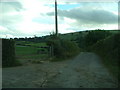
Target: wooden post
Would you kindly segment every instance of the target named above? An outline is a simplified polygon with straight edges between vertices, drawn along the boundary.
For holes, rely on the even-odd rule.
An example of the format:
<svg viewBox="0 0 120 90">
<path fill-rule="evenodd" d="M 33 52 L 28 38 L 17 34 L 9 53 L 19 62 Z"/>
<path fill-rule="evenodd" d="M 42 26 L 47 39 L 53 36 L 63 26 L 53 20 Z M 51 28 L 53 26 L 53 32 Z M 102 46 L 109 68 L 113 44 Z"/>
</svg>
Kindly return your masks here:
<svg viewBox="0 0 120 90">
<path fill-rule="evenodd" d="M 50 45 L 49 52 L 50 58 L 51 56 L 51 51 L 52 53 L 51 48 L 51 47 Z"/>
<path fill-rule="evenodd" d="M 54 56 L 54 47 L 53 46 L 55 45 L 52 45 L 52 56 Z"/>
<path fill-rule="evenodd" d="M 54 52 L 53 45 L 51 47 L 51 56 L 54 56 Z"/>
<path fill-rule="evenodd" d="M 53 44 L 52 46 L 51 44 L 50 49 L 50 55 L 51 57 L 54 56 Z"/>
</svg>

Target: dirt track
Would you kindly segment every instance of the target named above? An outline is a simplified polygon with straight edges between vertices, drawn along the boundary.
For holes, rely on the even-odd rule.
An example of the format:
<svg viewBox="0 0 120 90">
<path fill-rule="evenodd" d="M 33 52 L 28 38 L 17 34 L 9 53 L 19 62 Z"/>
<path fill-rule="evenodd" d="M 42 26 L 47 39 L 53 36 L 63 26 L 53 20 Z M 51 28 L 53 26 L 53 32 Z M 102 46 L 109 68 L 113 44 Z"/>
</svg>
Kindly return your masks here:
<svg viewBox="0 0 120 90">
<path fill-rule="evenodd" d="M 40 87 L 47 88 L 114 88 L 118 87 L 118 83 L 109 73 L 105 67 L 101 64 L 100 59 L 97 55 L 93 53 L 84 52 L 82 53 L 81 53 L 76 57 L 72 60 L 68 60 L 59 62 L 45 62 L 41 64 L 34 64 L 26 66 L 15 67 L 9 68 L 4 68 L 3 71 L 3 87 L 11 87 L 24 88 L 22 87 L 29 88 L 42 88 Z"/>
</svg>

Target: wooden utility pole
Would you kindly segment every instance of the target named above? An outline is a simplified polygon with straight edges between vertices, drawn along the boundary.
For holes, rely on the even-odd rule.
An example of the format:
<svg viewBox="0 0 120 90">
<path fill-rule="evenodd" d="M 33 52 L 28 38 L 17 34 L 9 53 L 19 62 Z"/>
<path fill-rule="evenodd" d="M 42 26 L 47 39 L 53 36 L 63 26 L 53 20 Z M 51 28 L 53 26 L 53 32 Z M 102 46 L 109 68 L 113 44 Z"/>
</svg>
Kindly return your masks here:
<svg viewBox="0 0 120 90">
<path fill-rule="evenodd" d="M 57 13 L 57 1 L 55 0 L 55 26 L 56 32 L 55 33 L 57 37 L 58 35 L 58 26 Z"/>
<path fill-rule="evenodd" d="M 55 0 L 55 35 L 57 38 L 58 34 L 58 26 L 57 13 L 57 1 Z M 55 45 L 51 44 L 50 49 L 50 55 L 53 56 L 54 56 L 54 46 Z"/>
</svg>

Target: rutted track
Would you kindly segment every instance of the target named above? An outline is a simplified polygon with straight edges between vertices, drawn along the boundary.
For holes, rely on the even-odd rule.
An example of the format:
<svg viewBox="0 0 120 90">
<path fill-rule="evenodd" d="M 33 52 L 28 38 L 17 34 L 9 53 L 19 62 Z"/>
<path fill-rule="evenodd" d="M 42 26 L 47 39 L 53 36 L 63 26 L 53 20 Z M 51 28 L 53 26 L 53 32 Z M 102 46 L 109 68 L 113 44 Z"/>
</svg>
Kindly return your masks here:
<svg viewBox="0 0 120 90">
<path fill-rule="evenodd" d="M 114 88 L 118 87 L 118 81 L 111 76 L 108 71 L 102 64 L 99 57 L 96 54 L 92 53 L 85 52 L 81 53 L 76 57 L 72 60 L 68 60 L 59 62 L 47 62 L 40 64 L 33 64 L 26 66 L 15 67 L 9 68 L 3 68 L 3 87 L 17 87 L 21 88 L 25 87 L 32 88 L 42 88 L 40 87 L 47 88 Z"/>
</svg>

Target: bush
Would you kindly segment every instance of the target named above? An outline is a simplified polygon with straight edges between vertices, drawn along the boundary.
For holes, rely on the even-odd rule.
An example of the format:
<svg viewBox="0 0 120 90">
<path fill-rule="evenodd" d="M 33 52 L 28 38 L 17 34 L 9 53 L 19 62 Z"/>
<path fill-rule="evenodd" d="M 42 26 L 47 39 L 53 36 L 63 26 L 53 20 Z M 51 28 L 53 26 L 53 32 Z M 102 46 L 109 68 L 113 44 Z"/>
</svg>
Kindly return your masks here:
<svg viewBox="0 0 120 90">
<path fill-rule="evenodd" d="M 78 53 L 79 53 L 79 48 L 76 43 L 68 40 L 60 39 L 59 37 L 51 36 L 51 39 L 50 37 L 48 41 L 47 39 L 47 43 L 49 46 L 53 46 L 54 57 L 55 56 L 57 58 L 66 58 L 74 56 Z"/>
<path fill-rule="evenodd" d="M 77 44 L 75 42 L 67 40 L 61 40 L 62 47 L 64 48 L 64 53 L 65 51 L 64 55 L 65 53 L 66 57 L 70 57 L 75 55 L 79 53 L 79 48 Z"/>
<path fill-rule="evenodd" d="M 20 62 L 15 59 L 15 41 L 11 39 L 10 40 L 8 39 L 3 39 L 2 42 L 2 65 L 3 67 L 7 67 L 20 65 L 22 64 L 18 63 Z"/>
<path fill-rule="evenodd" d="M 59 40 L 55 40 L 53 46 L 54 55 L 59 58 L 64 57 L 65 57 L 65 53 L 64 55 L 65 51 L 65 50 L 63 46 L 62 45 L 61 40 L 57 39 Z"/>
</svg>

